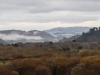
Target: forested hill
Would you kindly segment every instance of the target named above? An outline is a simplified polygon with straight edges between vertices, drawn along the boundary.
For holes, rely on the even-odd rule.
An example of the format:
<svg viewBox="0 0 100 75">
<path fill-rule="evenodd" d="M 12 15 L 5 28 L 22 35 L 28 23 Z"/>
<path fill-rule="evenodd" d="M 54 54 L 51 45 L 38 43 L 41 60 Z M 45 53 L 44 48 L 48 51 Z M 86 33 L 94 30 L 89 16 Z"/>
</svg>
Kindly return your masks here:
<svg viewBox="0 0 100 75">
<path fill-rule="evenodd" d="M 82 32 L 84 33 L 79 37 L 76 39 L 77 41 L 82 42 L 96 42 L 100 43 L 100 26 L 99 28 L 93 27 L 95 28 L 91 28 L 87 33 Z"/>
</svg>

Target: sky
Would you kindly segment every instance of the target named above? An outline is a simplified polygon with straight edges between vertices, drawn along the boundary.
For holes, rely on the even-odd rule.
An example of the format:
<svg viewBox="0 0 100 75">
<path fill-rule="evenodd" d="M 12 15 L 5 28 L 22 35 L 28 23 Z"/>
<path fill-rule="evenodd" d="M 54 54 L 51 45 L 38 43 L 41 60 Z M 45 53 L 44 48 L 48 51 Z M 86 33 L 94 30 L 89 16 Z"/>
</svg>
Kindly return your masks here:
<svg viewBox="0 0 100 75">
<path fill-rule="evenodd" d="M 22 30 L 45 30 L 57 27 L 71 27 L 75 26 L 92 27 L 99 27 L 100 25 L 100 0 L 0 0 L 0 30 L 7 30 L 11 29 Z"/>
</svg>

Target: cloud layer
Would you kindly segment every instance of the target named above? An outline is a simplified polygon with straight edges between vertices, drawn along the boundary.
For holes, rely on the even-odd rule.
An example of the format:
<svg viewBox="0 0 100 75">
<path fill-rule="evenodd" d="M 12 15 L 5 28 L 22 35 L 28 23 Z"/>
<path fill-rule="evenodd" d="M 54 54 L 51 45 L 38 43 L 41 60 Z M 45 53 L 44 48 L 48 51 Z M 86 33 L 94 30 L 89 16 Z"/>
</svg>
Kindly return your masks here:
<svg viewBox="0 0 100 75">
<path fill-rule="evenodd" d="M 49 25 L 51 26 L 48 27 L 58 27 L 54 25 L 51 25 L 49 24 L 53 23 L 55 24 L 62 23 L 57 26 L 64 26 L 63 23 L 66 23 L 66 26 L 72 26 L 73 23 L 73 27 L 75 25 L 81 24 L 79 25 L 81 26 L 87 22 L 90 22 L 89 24 L 87 23 L 87 26 L 90 26 L 91 23 L 95 21 L 97 24 L 100 17 L 100 1 L 98 0 L 0 0 L 0 27 L 4 29 L 12 29 L 10 28 L 16 29 L 16 26 L 18 26 L 18 28 L 22 28 L 27 29 L 22 26 L 25 26 L 21 23 L 24 23 L 26 27 L 27 26 L 31 26 L 29 25 L 32 24 L 31 27 L 27 27 L 29 28 L 33 27 L 33 29 L 35 29 L 34 27 L 37 27 L 36 30 L 39 26 L 40 28 L 38 29 L 42 29 L 49 28 L 47 27 L 44 28 L 45 24 Z M 7 26 L 7 24 L 9 28 L 4 27 Z M 98 27 L 100 24 L 100 23 L 97 25 Z M 18 24 L 20 25 L 16 25 L 17 24 Z"/>
<path fill-rule="evenodd" d="M 99 11 L 100 13 L 100 8 L 99 10 L 100 6 L 100 1 L 98 0 L 8 0 L 10 1 L 4 0 L 0 0 L 0 10 L 10 10 L 10 11 L 12 10 L 25 11 L 33 13 L 39 13 L 44 12 L 45 14 L 45 12 L 60 11 L 64 10 L 67 11 L 65 10 L 72 11 L 81 11 L 86 12 L 84 11 L 91 12 L 97 12 Z"/>
</svg>

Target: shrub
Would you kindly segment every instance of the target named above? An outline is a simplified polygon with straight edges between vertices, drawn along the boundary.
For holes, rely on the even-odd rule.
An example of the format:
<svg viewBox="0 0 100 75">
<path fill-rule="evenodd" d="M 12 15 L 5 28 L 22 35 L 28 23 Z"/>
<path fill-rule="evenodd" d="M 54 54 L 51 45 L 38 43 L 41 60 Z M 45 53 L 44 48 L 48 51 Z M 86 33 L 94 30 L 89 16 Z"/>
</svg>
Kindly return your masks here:
<svg viewBox="0 0 100 75">
<path fill-rule="evenodd" d="M 19 73 L 19 75 L 33 75 L 33 73 L 35 69 L 39 64 L 39 63 L 31 59 L 32 60 L 16 60 L 12 62 L 14 69 L 18 71 Z"/>
<path fill-rule="evenodd" d="M 89 55 L 88 51 L 84 50 L 80 50 L 79 53 L 80 56 L 85 57 L 83 56 L 88 56 Z"/>
<path fill-rule="evenodd" d="M 89 52 L 90 57 L 91 56 L 100 55 L 100 51 L 96 50 L 92 50 L 90 51 Z"/>
<path fill-rule="evenodd" d="M 71 75 L 71 71 L 73 67 L 75 67 L 78 63 L 79 65 L 80 59 L 81 58 L 76 57 L 73 57 L 69 58 L 69 60 L 67 62 L 66 70 L 65 73 L 66 71 L 65 75 Z"/>
<path fill-rule="evenodd" d="M 85 73 L 84 69 L 85 71 L 85 65 L 83 64 L 79 64 L 73 68 L 71 72 L 71 75 L 84 75 L 84 71 Z"/>
<path fill-rule="evenodd" d="M 78 49 L 79 50 L 80 50 L 84 47 L 79 46 Z"/>
<path fill-rule="evenodd" d="M 52 57 L 52 58 L 45 61 L 44 64 L 45 65 L 49 68 L 50 68 L 50 69 L 52 73 L 52 75 L 66 75 L 64 74 L 69 75 L 71 74 L 71 69 L 79 63 L 79 59 L 77 58 L 73 58 L 59 57 Z"/>
<path fill-rule="evenodd" d="M 16 44 L 11 44 L 15 47 L 18 47 L 19 46 L 16 42 Z"/>
<path fill-rule="evenodd" d="M 42 65 L 44 65 L 48 67 L 51 71 L 52 74 L 55 75 L 56 75 L 55 70 L 56 61 L 54 57 L 53 57 L 49 59 L 48 59 L 43 62 L 42 61 Z"/>
<path fill-rule="evenodd" d="M 5 67 L 0 65 L 0 75 L 10 75 L 10 70 L 9 69 Z"/>
<path fill-rule="evenodd" d="M 34 70 L 34 74 L 32 75 L 51 75 L 50 69 L 45 66 L 39 66 Z"/>
<path fill-rule="evenodd" d="M 81 60 L 81 64 L 82 62 L 83 64 L 78 65 L 72 69 L 71 75 L 100 75 L 100 57 L 94 56 L 88 56 L 90 57 L 86 57 Z"/>
<path fill-rule="evenodd" d="M 0 56 L 0 59 L 1 61 L 5 59 L 4 58 L 3 56 Z"/>
<path fill-rule="evenodd" d="M 56 63 L 57 63 L 55 66 L 56 75 L 62 75 L 66 73 L 67 63 L 68 59 L 64 57 L 60 57 L 56 59 Z"/>
<path fill-rule="evenodd" d="M 70 51 L 70 48 L 66 47 L 63 47 L 62 50 L 65 51 Z"/>
<path fill-rule="evenodd" d="M 16 71 L 11 71 L 11 75 L 18 75 L 20 74 Z"/>
</svg>

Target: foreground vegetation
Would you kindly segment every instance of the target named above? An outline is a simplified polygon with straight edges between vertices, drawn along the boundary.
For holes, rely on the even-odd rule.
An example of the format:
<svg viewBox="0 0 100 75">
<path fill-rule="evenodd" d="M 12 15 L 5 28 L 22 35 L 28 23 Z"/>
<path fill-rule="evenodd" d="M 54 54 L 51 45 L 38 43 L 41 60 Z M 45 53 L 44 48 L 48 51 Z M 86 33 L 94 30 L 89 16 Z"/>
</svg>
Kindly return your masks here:
<svg viewBox="0 0 100 75">
<path fill-rule="evenodd" d="M 65 46 L 60 44 L 54 44 L 51 42 L 49 42 L 47 46 L 47 44 L 33 44 L 22 46 L 14 45 L 4 46 L 0 46 L 0 75 L 90 75 L 100 75 L 100 51 L 98 47 L 97 49 L 97 44 L 93 43 L 93 45 L 91 46 L 87 46 L 90 47 L 85 49 L 85 44 L 83 49 L 82 47 L 84 46 L 76 42 L 70 44 L 69 42 L 67 46 L 65 43 Z M 91 47 L 91 51 L 90 49 Z"/>
</svg>

